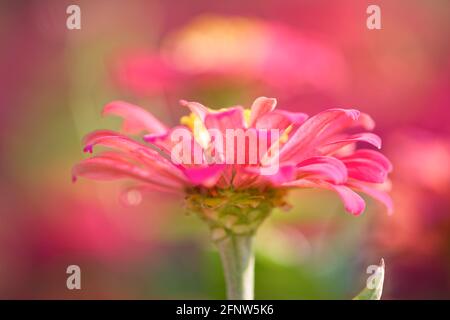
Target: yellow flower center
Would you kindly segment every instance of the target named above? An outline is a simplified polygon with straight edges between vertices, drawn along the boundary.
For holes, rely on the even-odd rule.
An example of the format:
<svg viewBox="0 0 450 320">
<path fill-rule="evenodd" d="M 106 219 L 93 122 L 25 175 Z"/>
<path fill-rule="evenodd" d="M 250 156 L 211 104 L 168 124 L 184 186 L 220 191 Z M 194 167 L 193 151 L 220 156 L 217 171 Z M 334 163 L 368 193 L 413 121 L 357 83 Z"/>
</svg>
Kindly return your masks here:
<svg viewBox="0 0 450 320">
<path fill-rule="evenodd" d="M 292 130 L 293 126 L 291 125 L 289 125 L 284 131 L 282 135 L 281 135 L 279 139 L 280 143 L 285 143 L 287 142 L 289 138 L 289 134 Z"/>
<path fill-rule="evenodd" d="M 251 114 L 251 110 L 249 109 L 245 109 L 243 114 L 245 123 L 246 126 L 248 127 L 250 123 Z"/>
<path fill-rule="evenodd" d="M 195 140 L 201 147 L 205 149 L 208 147 L 210 140 L 210 135 L 209 135 L 208 131 L 199 117 L 194 113 L 191 113 L 187 116 L 185 116 L 181 117 L 180 122 L 181 124 L 186 126 L 191 129 L 192 132 Z"/>
</svg>

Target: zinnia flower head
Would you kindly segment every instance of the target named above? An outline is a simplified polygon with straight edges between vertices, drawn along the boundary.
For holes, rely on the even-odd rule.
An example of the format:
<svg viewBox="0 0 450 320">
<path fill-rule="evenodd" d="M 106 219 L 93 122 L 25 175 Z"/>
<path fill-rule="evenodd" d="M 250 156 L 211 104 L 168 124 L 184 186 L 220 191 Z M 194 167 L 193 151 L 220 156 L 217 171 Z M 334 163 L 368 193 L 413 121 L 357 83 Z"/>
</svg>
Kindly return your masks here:
<svg viewBox="0 0 450 320">
<path fill-rule="evenodd" d="M 248 109 L 236 106 L 220 110 L 212 110 L 196 102 L 181 101 L 182 105 L 190 109 L 190 115 L 183 117 L 179 126 L 169 128 L 145 110 L 129 103 L 116 101 L 105 106 L 102 114 L 119 116 L 124 119 L 121 133 L 108 130 L 93 131 L 84 138 L 84 150 L 92 153 L 93 146 L 102 146 L 108 149 L 82 161 L 73 168 L 74 179 L 78 176 L 99 180 L 112 180 L 124 178 L 130 178 L 140 183 L 132 190 L 174 193 L 186 196 L 188 209 L 195 212 L 209 224 L 215 238 L 220 238 L 229 232 L 240 233 L 254 232 L 274 206 L 285 207 L 284 196 L 290 188 L 321 188 L 336 192 L 343 202 L 346 210 L 356 216 L 365 210 L 365 201 L 357 192 L 364 193 L 384 203 L 391 213 L 392 205 L 390 198 L 382 188 L 392 167 L 388 159 L 379 152 L 372 149 L 356 149 L 357 141 L 381 148 L 381 138 L 367 131 L 374 129 L 374 122 L 369 115 L 353 109 L 329 109 L 309 118 L 306 114 L 275 109 L 277 99 L 258 97 Z M 240 146 L 235 135 L 229 141 L 227 133 L 238 131 L 245 136 Z M 125 134 L 139 134 L 145 132 L 142 143 L 131 138 Z M 276 169 L 264 174 L 264 169 L 273 166 L 276 161 Z M 217 136 L 228 138 L 217 144 Z M 183 150 L 182 158 L 173 156 Z M 234 152 L 224 155 L 224 150 Z M 250 148 L 256 141 L 256 148 Z M 271 131 L 280 133 L 274 136 Z M 350 130 L 357 133 L 345 133 Z"/>
</svg>

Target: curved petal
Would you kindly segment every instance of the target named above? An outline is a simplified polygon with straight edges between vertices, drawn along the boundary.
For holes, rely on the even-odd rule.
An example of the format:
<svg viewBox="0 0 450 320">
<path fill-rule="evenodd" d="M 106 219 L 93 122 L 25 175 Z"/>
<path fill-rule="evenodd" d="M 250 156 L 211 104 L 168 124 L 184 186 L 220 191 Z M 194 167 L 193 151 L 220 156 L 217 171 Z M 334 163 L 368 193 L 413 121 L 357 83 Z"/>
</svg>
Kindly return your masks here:
<svg viewBox="0 0 450 320">
<path fill-rule="evenodd" d="M 348 187 L 344 185 L 337 185 L 324 181 L 320 181 L 304 179 L 300 179 L 298 180 L 282 184 L 285 186 L 290 187 L 313 188 L 314 187 L 331 190 L 337 193 L 341 199 L 344 204 L 345 210 L 354 215 L 358 215 L 362 213 L 365 209 L 365 202 L 363 198 L 353 191 Z"/>
<path fill-rule="evenodd" d="M 192 185 L 196 186 L 197 185 L 202 185 L 206 187 L 211 187 L 216 184 L 221 175 L 225 168 L 225 165 L 215 164 L 214 165 L 201 167 L 200 166 L 186 167 L 179 165 L 179 168 L 184 174 Z"/>
<path fill-rule="evenodd" d="M 377 163 L 383 167 L 387 172 L 391 172 L 393 169 L 392 163 L 390 162 L 388 158 L 381 153 L 377 151 L 369 149 L 359 149 L 355 151 L 351 154 L 351 155 L 343 157 L 341 157 L 341 160 L 361 159 L 365 159 L 373 161 Z"/>
<path fill-rule="evenodd" d="M 305 179 L 306 178 L 315 178 L 313 179 L 321 178 L 332 182 L 336 184 L 342 184 L 347 181 L 348 175 L 347 169 L 343 162 L 338 159 L 331 157 L 319 156 L 310 158 L 302 162 L 297 165 L 297 173 L 302 175 L 306 175 Z"/>
<path fill-rule="evenodd" d="M 258 119 L 264 115 L 274 110 L 276 106 L 277 102 L 277 100 L 273 98 L 262 97 L 258 97 L 253 103 L 250 109 L 251 110 L 249 123 L 248 127 L 254 127 Z"/>
<path fill-rule="evenodd" d="M 192 153 L 195 151 L 199 151 L 201 154 L 199 159 L 203 159 L 203 150 L 199 144 L 195 140 L 193 136 L 191 131 L 187 128 L 183 126 L 177 126 L 162 134 L 149 134 L 144 136 L 143 140 L 164 150 L 167 154 L 171 154 L 174 147 L 180 142 L 178 138 L 183 138 L 181 142 L 184 144 L 188 143 L 192 145 L 188 148 Z"/>
<path fill-rule="evenodd" d="M 127 178 L 135 179 L 154 184 L 159 186 L 172 188 L 177 187 L 181 187 L 181 185 L 177 180 L 164 176 L 160 175 L 156 172 L 147 168 L 144 168 L 132 163 L 125 161 L 121 157 L 114 158 L 110 156 L 106 157 L 99 156 L 82 160 L 82 161 L 73 167 L 72 174 L 74 178 L 80 176 L 96 180 L 113 180 Z"/>
<path fill-rule="evenodd" d="M 375 122 L 371 116 L 366 113 L 361 112 L 358 119 L 353 125 L 355 127 L 360 127 L 366 130 L 371 131 L 375 128 Z"/>
<path fill-rule="evenodd" d="M 181 105 L 189 108 L 191 112 L 198 116 L 201 121 L 204 122 L 206 115 L 213 111 L 209 109 L 203 105 L 197 102 L 192 102 L 184 100 L 181 100 L 179 101 Z"/>
<path fill-rule="evenodd" d="M 171 128 L 170 131 L 164 133 L 158 134 L 148 134 L 143 137 L 143 140 L 164 150 L 170 152 L 172 148 L 173 144 L 173 143 L 170 138 L 170 133 L 172 130 Z"/>
<path fill-rule="evenodd" d="M 368 182 L 375 183 L 382 183 L 386 181 L 388 173 L 385 168 L 378 163 L 372 160 L 364 159 L 348 159 L 343 161 L 347 168 L 349 177 L 355 179 Z"/>
<path fill-rule="evenodd" d="M 344 129 L 349 127 L 358 120 L 360 113 L 358 110 L 350 109 L 329 109 L 314 116 L 305 121 L 295 132 L 281 149 L 280 153 L 280 157 L 283 161 L 290 160 L 294 162 L 298 162 L 310 156 L 314 149 L 320 146 L 325 140 L 338 133 Z"/>
<path fill-rule="evenodd" d="M 295 112 L 291 112 L 283 110 L 275 110 L 265 114 L 258 119 L 257 119 L 255 127 L 258 129 L 276 129 L 283 130 L 292 125 L 293 125 L 295 129 L 306 121 L 308 117 L 305 113 Z"/>
<path fill-rule="evenodd" d="M 343 202 L 346 210 L 350 213 L 354 215 L 358 215 L 362 213 L 365 209 L 365 202 L 363 198 L 355 192 L 346 186 L 329 184 L 329 188 L 335 191 L 339 196 Z"/>
<path fill-rule="evenodd" d="M 163 133 L 167 131 L 167 127 L 150 113 L 144 109 L 140 107 L 126 102 L 120 101 L 113 101 L 105 106 L 102 113 L 104 116 L 111 115 L 119 116 L 124 119 L 122 127 L 122 131 L 132 134 L 136 134 L 145 131 L 151 133 Z"/>
<path fill-rule="evenodd" d="M 99 145 L 110 148 L 112 148 L 126 152 L 133 152 L 141 154 L 141 155 L 149 158 L 164 161 L 168 161 L 161 154 L 145 145 L 140 143 L 121 134 L 120 133 L 108 130 L 96 130 L 86 135 L 83 139 L 84 151 L 92 153 L 94 146 Z"/>
<path fill-rule="evenodd" d="M 286 182 L 291 181 L 295 178 L 296 168 L 294 165 L 284 165 L 277 168 L 276 167 L 272 168 L 256 167 L 243 167 L 241 170 L 246 173 L 252 175 L 258 175 L 265 181 L 269 182 L 275 186 L 279 186 Z M 266 171 L 263 170 L 266 169 Z"/>
<path fill-rule="evenodd" d="M 365 132 L 364 133 L 360 133 L 348 136 L 348 137 L 329 142 L 325 146 L 332 145 L 337 145 L 336 148 L 341 148 L 341 147 L 354 142 L 366 142 L 374 146 L 379 149 L 381 148 L 381 138 L 377 135 L 373 133 Z"/>
<path fill-rule="evenodd" d="M 92 150 L 95 145 L 101 145 L 125 153 L 128 157 L 132 157 L 135 162 L 157 169 L 166 175 L 183 181 L 183 175 L 177 170 L 170 156 L 162 151 L 153 149 L 116 132 L 107 130 L 98 130 L 86 135 L 84 139 L 85 146 L 84 151 L 92 153 Z"/>
<path fill-rule="evenodd" d="M 225 137 L 226 129 L 244 129 L 245 125 L 242 107 L 233 107 L 227 109 L 223 111 L 214 112 L 207 114 L 204 121 L 206 129 L 218 129 Z"/>
<path fill-rule="evenodd" d="M 394 210 L 393 202 L 390 196 L 385 192 L 376 188 L 376 187 L 365 183 L 354 181 L 350 181 L 346 184 L 354 189 L 364 193 L 368 195 L 376 200 L 380 202 L 387 208 L 388 214 L 392 214 Z"/>
</svg>

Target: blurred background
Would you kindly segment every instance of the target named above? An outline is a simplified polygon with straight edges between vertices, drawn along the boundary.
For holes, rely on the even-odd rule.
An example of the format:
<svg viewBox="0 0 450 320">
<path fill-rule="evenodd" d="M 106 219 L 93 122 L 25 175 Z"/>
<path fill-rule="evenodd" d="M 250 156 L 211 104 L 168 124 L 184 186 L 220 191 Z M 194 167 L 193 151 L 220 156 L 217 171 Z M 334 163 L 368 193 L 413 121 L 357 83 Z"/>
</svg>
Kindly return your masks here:
<svg viewBox="0 0 450 320">
<path fill-rule="evenodd" d="M 141 105 L 172 126 L 186 111 L 177 105 L 179 99 L 195 100 L 212 107 L 223 107 L 235 104 L 247 106 L 258 96 L 276 97 L 281 108 L 313 114 L 330 107 L 357 108 L 372 115 L 377 123 L 376 131 L 383 139 L 383 150 L 395 164 L 392 179 L 395 214 L 389 217 L 382 207 L 368 200 L 368 209 L 359 218 L 346 214 L 338 197 L 325 191 L 301 190 L 290 194 L 290 212 L 276 211 L 261 229 L 256 242 L 256 299 L 350 299 L 366 285 L 366 266 L 378 263 L 383 256 L 386 264 L 384 299 L 417 299 L 450 298 L 450 179 L 449 72 L 450 4 L 447 0 L 347 1 L 137 1 L 96 0 L 92 1 L 2 1 L 0 8 L 0 298 L 61 299 L 101 298 L 120 299 L 210 299 L 225 298 L 224 282 L 217 252 L 209 242 L 207 228 L 195 217 L 184 215 L 181 204 L 159 196 L 147 196 L 139 206 L 125 205 L 118 196 L 128 182 L 99 183 L 82 179 L 72 185 L 70 167 L 82 158 L 81 137 L 89 131 L 100 128 L 119 129 L 119 119 L 102 119 L 99 112 L 107 102 L 120 99 Z M 66 267 L 72 264 L 80 265 L 82 290 L 69 291 L 66 287 Z M 366 8 L 371 3 L 381 7 L 382 30 L 368 30 Z M 68 30 L 66 7 L 75 3 L 81 7 L 81 30 Z"/>
</svg>

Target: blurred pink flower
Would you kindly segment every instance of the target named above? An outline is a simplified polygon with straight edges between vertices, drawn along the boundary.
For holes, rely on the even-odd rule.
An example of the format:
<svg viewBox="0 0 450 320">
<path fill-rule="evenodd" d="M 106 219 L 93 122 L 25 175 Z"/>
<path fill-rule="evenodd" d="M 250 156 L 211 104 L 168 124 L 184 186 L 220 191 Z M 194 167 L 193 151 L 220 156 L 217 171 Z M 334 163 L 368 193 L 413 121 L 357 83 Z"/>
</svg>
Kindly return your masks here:
<svg viewBox="0 0 450 320">
<path fill-rule="evenodd" d="M 146 131 L 144 139 L 148 144 L 138 142 L 118 132 L 103 130 L 91 132 L 84 139 L 85 151 L 92 152 L 92 148 L 97 145 L 114 149 L 83 160 L 73 168 L 73 175 L 99 180 L 111 180 L 123 178 L 131 178 L 143 183 L 130 191 L 151 191 L 182 194 L 187 190 L 195 189 L 199 192 L 229 189 L 238 190 L 255 189 L 260 191 L 273 189 L 284 190 L 292 188 L 321 188 L 335 191 L 342 200 L 348 212 L 357 215 L 365 210 L 365 201 L 354 190 L 367 194 L 385 204 L 391 213 L 393 207 L 390 198 L 382 188 L 392 167 L 388 159 L 376 150 L 354 148 L 357 142 L 366 142 L 380 149 L 382 140 L 376 135 L 368 132 L 348 134 L 344 130 L 360 128 L 367 130 L 373 129 L 374 123 L 370 116 L 353 109 L 329 109 L 309 118 L 305 114 L 275 110 L 276 99 L 261 97 L 255 100 L 250 109 L 244 110 L 240 105 L 219 111 L 214 111 L 198 103 L 184 101 L 180 102 L 191 110 L 191 116 L 181 118 L 182 125 L 170 129 L 149 113 L 137 106 L 122 102 L 112 102 L 104 108 L 103 114 L 124 117 L 123 132 L 134 134 Z M 180 128 L 189 134 L 189 140 L 182 142 L 194 146 L 192 150 L 200 150 L 202 159 L 208 158 L 211 154 L 212 140 L 207 130 L 217 130 L 225 136 L 226 129 L 242 130 L 246 133 L 255 132 L 258 139 L 266 139 L 268 148 L 256 165 L 249 162 L 248 149 L 243 164 L 207 163 L 197 164 L 175 163 L 170 155 L 174 148 L 173 133 Z M 272 174 L 263 175 L 260 171 L 268 166 L 264 160 L 275 146 L 280 149 L 277 154 L 278 170 Z M 271 129 L 279 130 L 282 134 L 275 140 L 268 139 L 266 132 Z M 191 158 L 197 156 L 192 153 Z"/>
<path fill-rule="evenodd" d="M 321 89 L 334 90 L 346 83 L 345 63 L 338 51 L 317 40 L 313 40 L 281 24 L 265 22 L 261 20 L 241 17 L 229 17 L 206 15 L 193 19 L 189 24 L 165 37 L 159 51 L 151 53 L 133 53 L 120 59 L 116 69 L 119 84 L 140 93 L 155 93 L 169 89 L 211 85 L 221 81 L 229 80 L 233 83 L 252 82 L 285 91 L 296 91 L 303 86 L 310 86 Z M 214 77 L 214 82 L 208 81 Z"/>
<path fill-rule="evenodd" d="M 98 259 L 125 261 L 132 260 L 133 257 L 139 257 L 142 250 L 150 251 L 153 244 L 149 241 L 148 242 L 138 241 L 130 231 L 123 227 L 123 215 L 121 225 L 108 216 L 107 211 L 97 204 L 86 201 L 84 202 L 77 199 L 71 203 L 66 203 L 60 207 L 60 211 L 64 212 L 64 215 L 56 215 L 56 218 L 40 217 L 40 220 L 29 226 L 28 235 L 29 241 L 33 249 L 34 254 L 43 260 L 56 256 L 67 255 L 71 254 L 74 255 L 94 257 Z"/>
<path fill-rule="evenodd" d="M 450 288 L 450 278 L 448 261 L 450 226 L 450 171 L 448 165 L 450 161 L 450 140 L 445 135 L 417 128 L 404 128 L 398 130 L 389 136 L 387 153 L 395 164 L 396 170 L 392 177 L 392 181 L 395 186 L 391 194 L 396 206 L 396 214 L 390 217 L 377 216 L 380 221 L 373 235 L 373 246 L 367 252 L 381 252 L 390 262 L 390 272 L 392 279 L 396 279 L 389 288 L 390 297 L 401 297 L 407 299 L 420 299 L 424 297 L 432 299 L 445 298 L 449 296 Z"/>
<path fill-rule="evenodd" d="M 391 139 L 394 146 L 388 152 L 396 164 L 396 171 L 392 178 L 396 186 L 391 195 L 396 203 L 396 216 L 383 222 L 383 232 L 378 235 L 382 244 L 393 251 L 404 251 L 413 250 L 416 254 L 420 252 L 425 253 L 435 252 L 441 250 L 447 250 L 448 242 L 447 236 L 448 232 L 440 232 L 441 229 L 448 228 L 450 221 L 448 200 L 450 187 L 450 171 L 448 165 L 450 161 L 450 145 L 448 139 L 427 131 L 405 129 L 396 132 Z M 385 234 L 395 234 L 395 238 L 385 238 Z"/>
</svg>

